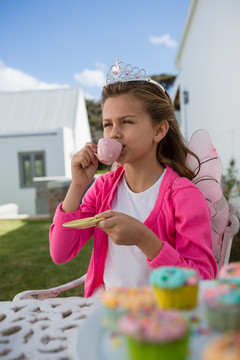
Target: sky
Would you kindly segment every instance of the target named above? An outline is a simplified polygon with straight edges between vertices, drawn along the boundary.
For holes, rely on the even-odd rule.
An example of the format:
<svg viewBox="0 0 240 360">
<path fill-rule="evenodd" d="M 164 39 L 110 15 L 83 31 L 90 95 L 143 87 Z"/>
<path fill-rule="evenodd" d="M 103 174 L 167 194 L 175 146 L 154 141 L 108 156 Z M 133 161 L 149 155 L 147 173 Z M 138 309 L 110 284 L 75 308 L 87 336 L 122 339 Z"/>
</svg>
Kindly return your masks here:
<svg viewBox="0 0 240 360">
<path fill-rule="evenodd" d="M 117 57 L 124 62 L 145 69 L 148 75 L 168 73 L 177 74 L 175 59 L 181 39 L 191 0 L 124 0 L 120 1 L 96 0 L 0 0 L 0 92 L 49 89 L 65 87 L 79 87 L 83 89 L 85 97 L 96 101 L 100 99 L 101 89 L 105 85 L 107 72 Z"/>
</svg>

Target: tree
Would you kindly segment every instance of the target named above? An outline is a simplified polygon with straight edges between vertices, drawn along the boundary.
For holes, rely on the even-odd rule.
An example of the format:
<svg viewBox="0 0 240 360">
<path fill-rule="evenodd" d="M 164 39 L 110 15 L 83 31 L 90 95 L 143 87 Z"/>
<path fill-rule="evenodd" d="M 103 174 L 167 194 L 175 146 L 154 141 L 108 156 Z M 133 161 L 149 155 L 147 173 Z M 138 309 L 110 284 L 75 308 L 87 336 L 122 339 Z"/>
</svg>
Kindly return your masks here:
<svg viewBox="0 0 240 360">
<path fill-rule="evenodd" d="M 152 75 L 151 78 L 152 79 L 159 83 L 168 91 L 168 90 L 173 84 L 176 78 L 176 75 L 165 74 L 161 74 L 159 75 Z"/>
<path fill-rule="evenodd" d="M 93 142 L 97 143 L 97 142 L 102 136 L 102 130 L 103 132 L 102 123 L 101 108 L 101 104 L 100 102 L 96 102 L 92 100 L 86 100 L 86 104 L 89 122 L 92 138 Z"/>
</svg>

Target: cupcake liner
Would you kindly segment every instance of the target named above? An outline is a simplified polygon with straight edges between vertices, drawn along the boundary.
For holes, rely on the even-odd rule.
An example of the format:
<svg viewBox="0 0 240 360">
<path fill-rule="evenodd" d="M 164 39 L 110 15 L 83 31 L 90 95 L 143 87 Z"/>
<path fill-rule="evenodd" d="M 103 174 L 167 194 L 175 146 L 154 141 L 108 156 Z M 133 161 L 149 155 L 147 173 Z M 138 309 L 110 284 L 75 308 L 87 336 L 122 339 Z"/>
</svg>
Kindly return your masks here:
<svg viewBox="0 0 240 360">
<path fill-rule="evenodd" d="M 194 286 L 184 286 L 180 288 L 174 289 L 166 289 L 160 288 L 154 285 L 153 284 L 153 289 L 157 305 L 161 308 L 168 309 L 186 309 L 195 307 L 197 305 L 198 285 L 198 284 Z"/>
<path fill-rule="evenodd" d="M 206 313 L 207 321 L 210 327 L 220 331 L 228 330 L 230 329 L 235 330 L 239 330 L 240 328 L 240 307 L 236 308 L 228 308 L 230 307 L 222 308 L 212 308 L 208 306 L 206 306 Z"/>
<path fill-rule="evenodd" d="M 188 333 L 186 336 L 179 340 L 167 343 L 154 343 L 139 341 L 129 337 L 127 337 L 127 345 L 130 357 L 131 360 L 185 360 L 188 352 Z"/>
</svg>

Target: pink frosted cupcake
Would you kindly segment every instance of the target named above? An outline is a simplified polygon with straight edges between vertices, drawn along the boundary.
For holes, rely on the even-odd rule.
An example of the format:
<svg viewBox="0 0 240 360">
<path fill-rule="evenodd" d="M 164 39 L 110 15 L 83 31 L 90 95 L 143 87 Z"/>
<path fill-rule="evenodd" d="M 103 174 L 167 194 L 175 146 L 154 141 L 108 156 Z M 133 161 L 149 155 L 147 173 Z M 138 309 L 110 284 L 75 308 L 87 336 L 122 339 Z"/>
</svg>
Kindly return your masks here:
<svg viewBox="0 0 240 360">
<path fill-rule="evenodd" d="M 240 333 L 231 332 L 227 332 L 219 336 L 208 342 L 205 346 L 203 350 L 201 359 L 204 360 L 239 360 L 240 358 Z"/>
<path fill-rule="evenodd" d="M 151 287 L 142 286 L 137 288 L 123 287 L 116 287 L 105 291 L 102 297 L 102 302 L 104 306 L 104 310 L 103 325 L 109 329 L 113 331 L 117 331 L 117 324 L 120 317 L 130 312 L 137 312 L 141 310 L 148 310 L 155 307 L 155 302 Z"/>
<path fill-rule="evenodd" d="M 240 262 L 233 262 L 223 266 L 219 271 L 218 277 L 219 281 L 231 283 L 235 283 L 238 285 L 240 285 Z"/>
<path fill-rule="evenodd" d="M 189 334 L 187 321 L 181 313 L 176 311 L 165 311 L 155 308 L 154 310 L 147 312 L 132 313 L 120 319 L 119 324 L 119 330 L 126 338 L 129 353 L 131 360 L 157 360 L 161 359 L 168 360 L 182 360 L 186 359 L 188 348 L 188 340 Z"/>
</svg>

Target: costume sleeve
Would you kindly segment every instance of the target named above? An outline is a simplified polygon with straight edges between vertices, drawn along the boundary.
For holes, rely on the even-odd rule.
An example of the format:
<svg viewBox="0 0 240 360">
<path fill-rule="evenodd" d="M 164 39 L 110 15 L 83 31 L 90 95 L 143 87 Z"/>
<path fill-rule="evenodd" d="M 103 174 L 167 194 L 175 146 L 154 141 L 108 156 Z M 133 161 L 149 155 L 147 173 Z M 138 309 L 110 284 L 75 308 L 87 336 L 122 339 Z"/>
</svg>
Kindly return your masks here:
<svg viewBox="0 0 240 360">
<path fill-rule="evenodd" d="M 206 201 L 203 195 L 193 184 L 183 187 L 177 185 L 173 191 L 172 198 L 174 212 L 175 234 L 175 247 L 170 243 L 169 239 L 159 236 L 164 244 L 162 249 L 156 258 L 151 261 L 147 260 L 148 264 L 153 268 L 165 265 L 171 265 L 182 266 L 196 269 L 203 280 L 204 279 L 211 279 L 216 277 L 217 267 L 213 254 L 210 210 Z"/>
<path fill-rule="evenodd" d="M 72 212 L 64 212 L 62 209 L 62 203 L 57 207 L 50 230 L 49 234 L 50 254 L 52 258 L 55 263 L 64 263 L 69 261 L 78 254 L 78 253 L 86 243 L 93 235 L 94 231 L 94 228 L 80 229 L 82 230 L 76 229 L 63 227 L 62 225 L 67 222 L 93 216 L 97 213 L 96 210 L 96 197 L 99 192 L 99 188 L 102 186 L 103 180 L 98 178 L 88 190 L 83 198 L 82 203 L 76 211 Z"/>
</svg>

